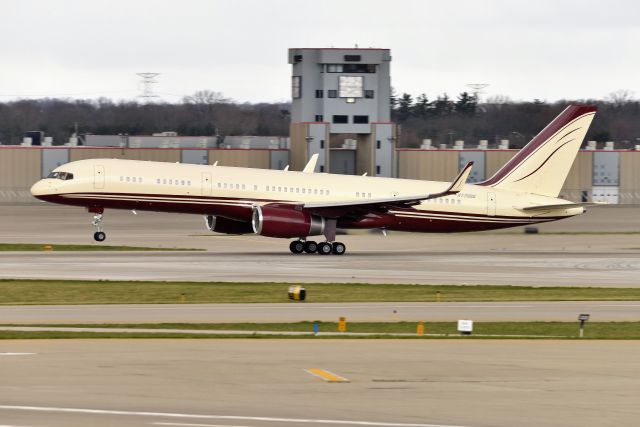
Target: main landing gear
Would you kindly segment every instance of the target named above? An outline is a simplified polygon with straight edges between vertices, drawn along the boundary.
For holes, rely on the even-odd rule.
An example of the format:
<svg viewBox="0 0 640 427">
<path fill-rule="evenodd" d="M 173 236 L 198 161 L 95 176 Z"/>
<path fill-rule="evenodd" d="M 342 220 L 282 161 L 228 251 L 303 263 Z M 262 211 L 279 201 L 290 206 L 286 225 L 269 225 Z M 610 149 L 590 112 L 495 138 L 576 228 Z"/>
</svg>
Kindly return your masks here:
<svg viewBox="0 0 640 427">
<path fill-rule="evenodd" d="M 93 236 L 97 242 L 103 242 L 106 238 L 106 234 L 103 230 L 103 220 L 104 208 L 99 208 L 89 207 L 88 211 L 95 214 L 92 221 L 92 225 L 95 227 L 96 231 Z"/>
<path fill-rule="evenodd" d="M 325 219 L 325 224 L 324 235 L 327 241 L 318 243 L 314 241 L 307 241 L 302 239 L 291 242 L 289 247 L 291 252 L 295 254 L 299 254 L 303 252 L 310 253 L 317 253 L 323 255 L 328 255 L 332 254 L 337 255 L 343 255 L 346 251 L 346 247 L 343 243 L 335 241 L 336 231 L 336 219 Z"/>
<path fill-rule="evenodd" d="M 297 240 L 290 243 L 289 248 L 291 252 L 295 254 L 308 253 L 317 253 L 323 255 L 328 255 L 332 254 L 337 255 L 343 255 L 346 251 L 346 246 L 340 242 L 323 242 L 317 243 L 314 241 Z"/>
</svg>

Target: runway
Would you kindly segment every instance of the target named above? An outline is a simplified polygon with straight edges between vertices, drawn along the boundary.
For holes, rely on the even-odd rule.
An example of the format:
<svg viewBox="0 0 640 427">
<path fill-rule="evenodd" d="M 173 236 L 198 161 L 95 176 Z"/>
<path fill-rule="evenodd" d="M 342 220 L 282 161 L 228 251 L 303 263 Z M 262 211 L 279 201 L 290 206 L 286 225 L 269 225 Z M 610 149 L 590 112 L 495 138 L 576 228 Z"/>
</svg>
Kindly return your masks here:
<svg viewBox="0 0 640 427">
<path fill-rule="evenodd" d="M 338 236 L 349 248 L 345 256 L 293 255 L 288 252 L 288 241 L 257 236 L 237 236 L 215 235 L 203 231 L 202 219 L 196 216 L 159 214 L 141 212 L 137 215 L 116 211 L 107 213 L 105 224 L 108 234 L 108 244 L 136 246 L 202 248 L 207 252 L 158 252 L 130 253 L 106 252 L 0 253 L 0 278 L 49 278 L 72 279 L 234 281 L 340 282 L 447 284 L 502 284 L 548 286 L 581 286 L 640 287 L 640 236 L 636 234 L 592 235 L 532 235 L 495 233 L 449 234 L 445 235 L 396 233 L 386 237 L 375 234 Z M 78 208 L 44 205 L 0 207 L 0 234 L 3 242 L 62 243 L 91 244 L 90 215 Z M 638 208 L 617 208 L 595 216 L 565 220 L 567 230 L 639 230 Z"/>
<path fill-rule="evenodd" d="M 399 251 L 356 253 L 346 256 L 294 255 L 287 253 L 243 252 L 222 253 L 186 252 L 125 253 L 121 252 L 0 253 L 0 278 L 35 278 L 103 280 L 222 281 L 257 282 L 313 282 L 318 283 L 341 282 L 372 283 L 467 284 L 491 284 L 561 286 L 640 287 L 640 252 L 619 254 L 614 257 L 606 253 L 518 253 L 507 252 L 490 254 L 467 252 L 405 252 Z"/>
<path fill-rule="evenodd" d="M 303 426 L 393 426 L 397 427 L 458 426 L 481 427 L 634 425 L 640 415 L 637 399 L 640 389 L 640 376 L 637 370 L 640 346 L 637 342 L 541 341 L 449 341 L 437 340 L 307 341 L 237 340 L 45 340 L 0 342 L 1 381 L 0 386 L 0 419 L 3 425 L 48 427 L 123 426 L 244 426 L 248 427 Z M 329 383 L 308 371 L 315 368 L 340 376 L 349 382 Z"/>
<path fill-rule="evenodd" d="M 265 323 L 315 321 L 336 322 L 340 316 L 352 322 L 443 321 L 455 321 L 459 319 L 471 319 L 477 321 L 576 321 L 580 313 L 589 313 L 592 321 L 640 321 L 640 302 L 588 302 L 578 301 L 573 302 L 513 302 L 463 303 L 347 303 L 343 304 L 305 303 L 275 304 L 175 304 L 44 306 L 0 306 L 0 318 L 4 324 L 85 324 L 118 323 Z"/>
</svg>

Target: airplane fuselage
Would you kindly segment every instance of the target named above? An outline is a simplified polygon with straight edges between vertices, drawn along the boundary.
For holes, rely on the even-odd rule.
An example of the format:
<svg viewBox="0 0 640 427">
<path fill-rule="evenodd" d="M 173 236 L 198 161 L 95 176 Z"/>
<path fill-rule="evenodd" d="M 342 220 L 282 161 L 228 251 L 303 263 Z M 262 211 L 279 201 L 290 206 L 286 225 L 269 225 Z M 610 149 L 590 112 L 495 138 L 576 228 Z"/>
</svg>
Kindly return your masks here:
<svg viewBox="0 0 640 427">
<path fill-rule="evenodd" d="M 68 163 L 56 169 L 71 174 L 71 179 L 46 178 L 36 183 L 32 189 L 34 196 L 49 202 L 93 208 L 125 209 L 209 215 L 250 223 L 254 206 L 274 204 L 292 205 L 350 200 L 374 200 L 392 197 L 403 197 L 441 192 L 449 183 L 429 181 L 245 168 L 112 159 L 92 159 Z M 533 205 L 550 205 L 567 202 L 561 199 L 503 190 L 487 186 L 465 184 L 462 190 L 456 194 L 423 201 L 411 207 L 394 208 L 357 217 L 340 217 L 336 225 L 343 228 L 383 228 L 391 230 L 422 232 L 454 232 L 488 230 L 552 221 L 582 213 L 583 207 L 570 207 L 543 211 L 527 212 L 517 208 Z"/>
</svg>

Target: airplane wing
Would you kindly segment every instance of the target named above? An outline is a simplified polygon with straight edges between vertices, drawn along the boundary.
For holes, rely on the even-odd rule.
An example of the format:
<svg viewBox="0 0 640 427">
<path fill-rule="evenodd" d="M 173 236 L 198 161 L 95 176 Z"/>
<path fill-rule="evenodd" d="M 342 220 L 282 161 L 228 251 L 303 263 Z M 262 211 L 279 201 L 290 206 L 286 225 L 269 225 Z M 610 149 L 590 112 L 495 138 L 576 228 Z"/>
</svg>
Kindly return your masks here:
<svg viewBox="0 0 640 427">
<path fill-rule="evenodd" d="M 515 208 L 524 211 L 550 210 L 557 209 L 564 209 L 571 208 L 593 206 L 606 205 L 609 203 L 601 202 L 585 202 L 583 203 L 572 203 L 558 204 L 542 205 L 538 205 L 522 207 L 517 207 Z"/>
<path fill-rule="evenodd" d="M 350 200 L 327 202 L 314 202 L 306 203 L 301 207 L 317 212 L 322 215 L 331 216 L 340 216 L 354 212 L 377 211 L 384 211 L 395 208 L 412 206 L 418 204 L 424 200 L 433 199 L 459 193 L 466 182 L 472 168 L 474 162 L 469 162 L 461 171 L 451 184 L 444 191 L 430 194 L 383 198 L 374 199 Z"/>
</svg>

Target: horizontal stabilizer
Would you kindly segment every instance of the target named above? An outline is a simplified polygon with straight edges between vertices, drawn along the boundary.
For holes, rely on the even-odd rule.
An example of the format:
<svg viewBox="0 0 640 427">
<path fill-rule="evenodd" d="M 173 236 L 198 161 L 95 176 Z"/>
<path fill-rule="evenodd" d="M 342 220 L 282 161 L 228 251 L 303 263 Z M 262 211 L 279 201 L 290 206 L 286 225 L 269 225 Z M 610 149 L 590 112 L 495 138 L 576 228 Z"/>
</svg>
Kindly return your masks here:
<svg viewBox="0 0 640 427">
<path fill-rule="evenodd" d="M 568 209 L 580 207 L 596 206 L 600 205 L 606 205 L 609 203 L 599 202 L 585 202 L 583 203 L 569 203 L 559 204 L 543 205 L 520 207 L 515 208 L 524 211 L 552 210 L 555 209 Z"/>
</svg>

